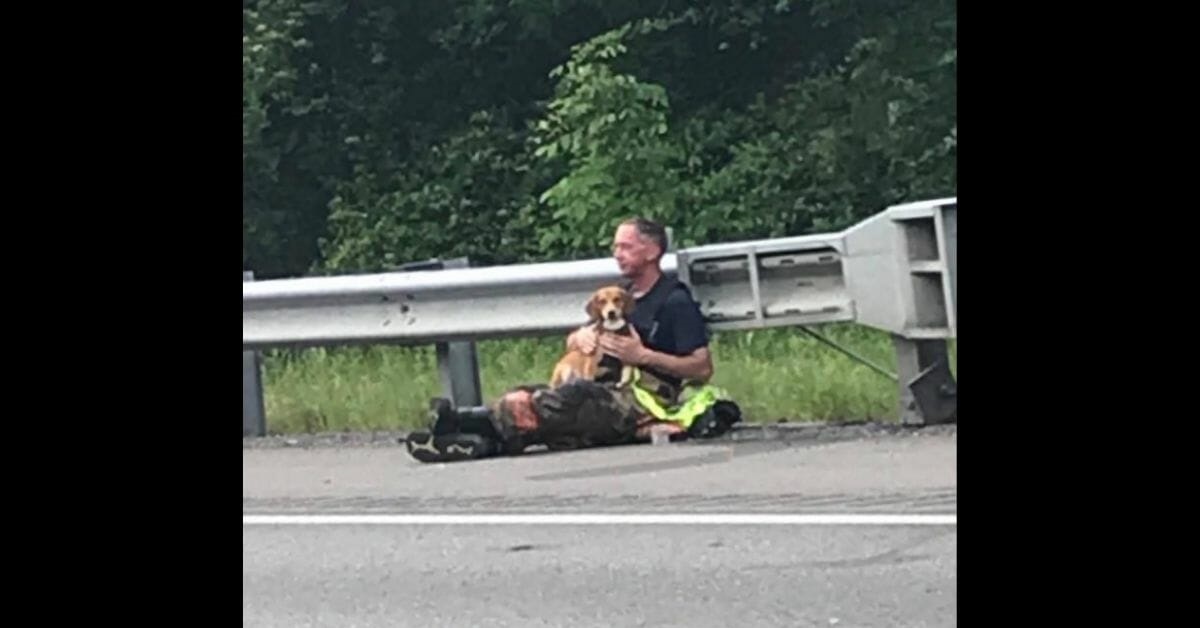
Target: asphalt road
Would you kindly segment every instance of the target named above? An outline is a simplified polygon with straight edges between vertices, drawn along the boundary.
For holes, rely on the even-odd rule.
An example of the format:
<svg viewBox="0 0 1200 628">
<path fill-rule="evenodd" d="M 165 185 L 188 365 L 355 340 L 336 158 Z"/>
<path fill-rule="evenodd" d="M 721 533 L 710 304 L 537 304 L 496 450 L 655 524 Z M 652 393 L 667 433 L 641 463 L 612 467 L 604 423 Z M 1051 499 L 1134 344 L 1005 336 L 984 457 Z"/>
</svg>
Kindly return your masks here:
<svg viewBox="0 0 1200 628">
<path fill-rule="evenodd" d="M 459 514 L 463 525 L 243 525 L 243 624 L 247 626 L 924 626 L 956 626 L 956 525 L 514 525 L 470 524 L 472 514 L 564 513 L 928 514 L 956 512 L 956 431 L 927 435 L 890 435 L 839 441 L 756 442 L 627 447 L 443 465 L 416 464 L 398 447 L 243 448 L 243 515 L 372 514 Z"/>
</svg>

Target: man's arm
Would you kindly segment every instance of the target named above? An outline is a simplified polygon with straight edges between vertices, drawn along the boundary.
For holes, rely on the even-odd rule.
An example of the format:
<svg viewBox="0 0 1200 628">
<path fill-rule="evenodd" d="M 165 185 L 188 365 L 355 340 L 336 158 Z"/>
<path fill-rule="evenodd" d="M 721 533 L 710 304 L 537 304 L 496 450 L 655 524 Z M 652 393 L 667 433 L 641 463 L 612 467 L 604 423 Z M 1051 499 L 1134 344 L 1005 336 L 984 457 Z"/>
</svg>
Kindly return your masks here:
<svg viewBox="0 0 1200 628">
<path fill-rule="evenodd" d="M 677 292 L 668 299 L 664 313 L 671 318 L 672 322 L 674 346 L 682 356 L 649 350 L 644 359 L 644 365 L 677 377 L 707 383 L 713 375 L 714 367 L 708 344 L 709 339 L 706 325 L 698 304 L 694 300 Z"/>
<path fill-rule="evenodd" d="M 644 345 L 636 330 L 631 328 L 632 336 L 604 335 L 599 338 L 599 346 L 605 351 L 627 364 L 638 366 L 647 366 L 683 379 L 690 379 L 705 383 L 710 379 L 714 371 L 710 352 L 707 346 L 702 346 L 685 356 L 677 356 L 652 350 Z"/>
<path fill-rule="evenodd" d="M 676 356 L 655 351 L 645 348 L 641 358 L 640 366 L 647 366 L 652 368 L 683 379 L 695 380 L 701 383 L 707 383 L 712 376 L 714 370 L 710 352 L 708 347 L 702 347 L 685 356 Z"/>
<path fill-rule="evenodd" d="M 566 351 L 579 350 L 589 355 L 596 349 L 596 331 L 590 326 L 584 326 L 569 334 L 566 340 Z"/>
</svg>

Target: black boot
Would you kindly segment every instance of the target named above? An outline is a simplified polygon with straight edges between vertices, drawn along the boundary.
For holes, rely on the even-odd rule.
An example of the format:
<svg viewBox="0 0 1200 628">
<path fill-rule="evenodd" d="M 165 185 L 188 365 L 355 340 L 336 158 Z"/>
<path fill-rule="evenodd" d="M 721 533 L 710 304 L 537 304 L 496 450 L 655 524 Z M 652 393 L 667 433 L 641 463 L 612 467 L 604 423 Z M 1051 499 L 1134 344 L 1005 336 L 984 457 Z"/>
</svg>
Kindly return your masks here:
<svg viewBox="0 0 1200 628">
<path fill-rule="evenodd" d="M 427 431 L 419 431 L 411 433 L 402 440 L 411 456 L 419 461 L 427 463 L 450 462 L 479 459 L 499 454 L 501 450 L 497 441 L 477 434 L 455 433 L 435 435 Z"/>
<path fill-rule="evenodd" d="M 491 409 L 485 406 L 470 406 L 454 409 L 454 420 L 457 426 L 457 431 L 463 433 L 476 434 L 496 440 L 503 440 L 497 429 L 497 425 Z"/>
<path fill-rule="evenodd" d="M 430 403 L 430 424 L 429 431 L 436 435 L 459 433 L 477 434 L 495 439 L 501 438 L 496 429 L 492 410 L 485 406 L 478 406 L 454 407 L 449 399 L 441 398 L 433 398 Z"/>
<path fill-rule="evenodd" d="M 719 401 L 694 421 L 687 433 L 691 438 L 714 438 L 727 432 L 742 419 L 740 408 L 735 403 L 728 401 Z"/>
<path fill-rule="evenodd" d="M 476 459 L 496 455 L 502 451 L 500 440 L 490 420 L 490 411 L 485 407 L 472 407 L 456 409 L 448 399 L 434 398 L 430 404 L 430 426 L 428 430 L 414 431 L 401 440 L 410 454 L 421 462 L 447 462 Z"/>
</svg>

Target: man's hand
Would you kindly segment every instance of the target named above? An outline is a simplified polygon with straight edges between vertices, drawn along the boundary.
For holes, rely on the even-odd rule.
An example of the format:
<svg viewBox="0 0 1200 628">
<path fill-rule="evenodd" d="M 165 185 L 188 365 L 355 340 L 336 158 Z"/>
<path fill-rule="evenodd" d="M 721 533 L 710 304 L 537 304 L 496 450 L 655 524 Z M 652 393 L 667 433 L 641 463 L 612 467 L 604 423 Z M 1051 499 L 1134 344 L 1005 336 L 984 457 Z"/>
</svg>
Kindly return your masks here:
<svg viewBox="0 0 1200 628">
<path fill-rule="evenodd" d="M 614 356 L 627 365 L 642 366 L 646 361 L 650 350 L 644 346 L 635 328 L 629 325 L 631 336 L 623 336 L 615 334 L 605 334 L 599 338 L 599 344 L 604 353 Z"/>
<path fill-rule="evenodd" d="M 568 349 L 577 349 L 588 355 L 592 354 L 595 350 L 597 345 L 597 335 L 594 329 L 590 326 L 584 326 L 574 332 L 568 339 Z"/>
</svg>

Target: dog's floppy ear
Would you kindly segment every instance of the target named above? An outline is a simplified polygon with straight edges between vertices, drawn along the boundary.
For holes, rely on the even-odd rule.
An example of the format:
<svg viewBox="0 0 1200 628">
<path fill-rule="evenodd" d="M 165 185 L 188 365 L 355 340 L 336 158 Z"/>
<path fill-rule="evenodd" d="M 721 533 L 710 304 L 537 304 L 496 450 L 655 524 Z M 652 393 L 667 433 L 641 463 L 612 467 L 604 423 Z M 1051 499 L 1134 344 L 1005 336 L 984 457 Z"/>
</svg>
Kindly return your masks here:
<svg viewBox="0 0 1200 628">
<path fill-rule="evenodd" d="M 587 314 L 590 322 L 599 321 L 601 316 L 598 305 L 596 301 L 596 297 L 593 295 L 587 300 L 585 307 L 585 311 Z"/>
<path fill-rule="evenodd" d="M 630 316 L 633 312 L 636 304 L 632 294 L 627 291 L 622 291 L 621 295 L 622 305 L 622 312 L 625 317 Z"/>
</svg>

